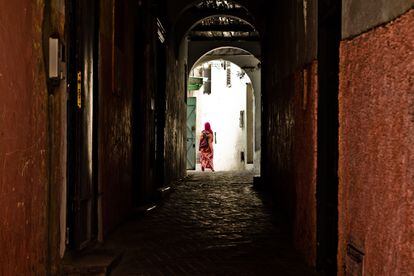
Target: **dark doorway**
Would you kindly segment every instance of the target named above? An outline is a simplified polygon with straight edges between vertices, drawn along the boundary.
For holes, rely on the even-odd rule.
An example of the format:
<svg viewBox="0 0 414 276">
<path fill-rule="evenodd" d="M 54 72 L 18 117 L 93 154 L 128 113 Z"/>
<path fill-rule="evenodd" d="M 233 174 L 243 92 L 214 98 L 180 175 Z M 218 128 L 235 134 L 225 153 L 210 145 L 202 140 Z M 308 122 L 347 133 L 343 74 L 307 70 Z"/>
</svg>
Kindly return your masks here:
<svg viewBox="0 0 414 276">
<path fill-rule="evenodd" d="M 92 0 L 77 0 L 73 1 L 66 1 L 67 8 L 68 60 L 68 148 L 68 208 L 67 225 L 69 248 L 79 250 L 84 248 L 97 238 L 97 205 L 96 201 L 97 189 L 97 101 L 97 80 L 98 26 L 98 9 L 97 2 Z"/>
<path fill-rule="evenodd" d="M 136 26 L 134 37 L 134 48 L 136 53 L 134 63 L 134 91 L 132 100 L 133 102 L 133 126 L 132 130 L 133 144 L 133 184 L 133 199 L 134 207 L 138 207 L 143 204 L 144 200 L 145 182 L 145 176 L 147 172 L 145 165 L 145 159 L 146 153 L 145 148 L 146 146 L 145 131 L 141 131 L 146 128 L 148 120 L 145 113 L 138 107 L 146 105 L 142 104 L 148 99 L 144 99 L 144 89 L 142 84 L 145 83 L 147 61 L 145 55 L 145 43 L 148 39 L 145 31 L 146 23 L 144 15 L 145 10 L 142 6 L 138 6 L 136 14 Z"/>
<path fill-rule="evenodd" d="M 317 232 L 317 267 L 319 271 L 324 271 L 326 275 L 337 275 L 337 269 L 338 218 L 337 208 L 338 204 L 338 102 L 339 78 L 338 80 L 339 69 L 339 47 L 341 36 L 341 1 L 335 0 L 319 0 L 318 5 L 318 57 L 319 63 L 318 67 L 319 83 L 318 116 L 318 157 L 317 212 L 317 219 L 318 223 Z"/>
<path fill-rule="evenodd" d="M 143 4 L 138 7 L 136 15 L 136 24 L 134 48 L 136 53 L 134 64 L 135 75 L 134 84 L 136 93 L 133 96 L 133 162 L 134 172 L 133 201 L 135 207 L 140 207 L 144 205 L 152 203 L 157 195 L 156 189 L 163 186 L 165 177 L 165 158 L 164 153 L 166 113 L 166 52 L 165 37 L 166 33 L 161 21 L 156 15 L 158 9 L 156 5 L 148 5 Z"/>
</svg>

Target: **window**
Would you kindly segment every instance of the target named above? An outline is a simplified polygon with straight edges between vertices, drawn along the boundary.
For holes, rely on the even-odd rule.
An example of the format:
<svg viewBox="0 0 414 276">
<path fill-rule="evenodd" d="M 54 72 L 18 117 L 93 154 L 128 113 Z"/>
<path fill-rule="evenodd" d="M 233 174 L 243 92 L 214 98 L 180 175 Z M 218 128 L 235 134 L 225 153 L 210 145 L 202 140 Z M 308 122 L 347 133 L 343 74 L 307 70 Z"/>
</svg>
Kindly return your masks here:
<svg viewBox="0 0 414 276">
<path fill-rule="evenodd" d="M 203 67 L 203 76 L 205 81 L 204 82 L 204 94 L 211 94 L 211 65 L 210 63 L 207 67 Z"/>
<path fill-rule="evenodd" d="M 226 72 L 227 74 L 226 79 L 226 83 L 227 87 L 231 88 L 230 87 L 232 86 L 231 81 L 231 63 L 226 61 Z"/>
</svg>

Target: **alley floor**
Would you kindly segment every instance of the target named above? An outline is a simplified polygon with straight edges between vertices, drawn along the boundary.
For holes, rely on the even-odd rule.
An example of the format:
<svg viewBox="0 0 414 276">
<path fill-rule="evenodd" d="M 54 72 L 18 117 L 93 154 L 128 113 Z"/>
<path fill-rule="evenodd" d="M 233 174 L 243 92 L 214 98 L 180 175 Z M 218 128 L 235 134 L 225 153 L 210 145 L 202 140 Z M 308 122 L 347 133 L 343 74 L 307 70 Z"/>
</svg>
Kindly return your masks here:
<svg viewBox="0 0 414 276">
<path fill-rule="evenodd" d="M 143 217 L 134 219 L 118 229 L 107 242 L 107 247 L 125 251 L 121 260 L 110 275 L 283 275 L 314 275 L 310 269 L 305 266 L 290 244 L 288 236 L 281 218 L 268 207 L 260 194 L 253 189 L 252 184 L 253 175 L 248 172 L 226 172 L 208 173 L 190 173 L 187 179 L 176 186 L 174 191 L 163 204 Z"/>
</svg>

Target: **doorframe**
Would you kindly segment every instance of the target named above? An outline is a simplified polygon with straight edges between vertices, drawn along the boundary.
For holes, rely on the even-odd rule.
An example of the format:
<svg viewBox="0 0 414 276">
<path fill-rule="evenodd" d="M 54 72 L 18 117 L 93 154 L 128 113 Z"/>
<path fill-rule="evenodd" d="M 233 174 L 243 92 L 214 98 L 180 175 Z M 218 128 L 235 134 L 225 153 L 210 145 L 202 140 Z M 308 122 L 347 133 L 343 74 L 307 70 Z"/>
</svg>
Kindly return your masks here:
<svg viewBox="0 0 414 276">
<path fill-rule="evenodd" d="M 99 80 L 100 74 L 100 6 L 99 1 L 94 1 L 95 5 L 95 13 L 94 48 L 93 57 L 94 61 L 93 68 L 94 73 L 93 76 L 93 115 L 92 127 L 93 135 L 92 139 L 93 143 L 92 154 L 93 175 L 92 175 L 94 199 L 92 209 L 95 214 L 92 218 L 92 230 L 96 241 L 98 241 L 103 232 L 102 225 L 98 222 L 102 221 L 102 212 L 100 210 L 102 192 L 99 186 L 99 119 L 100 109 L 99 100 L 100 84 Z"/>
<path fill-rule="evenodd" d="M 165 42 L 166 36 L 165 30 L 162 22 L 160 18 L 154 16 L 153 20 L 155 21 L 153 27 L 158 35 L 155 39 L 154 70 L 155 68 L 154 76 L 155 74 L 154 82 L 155 94 L 154 92 L 155 104 L 154 124 L 155 130 L 155 139 L 156 137 L 155 146 L 155 180 L 156 188 L 162 188 L 165 184 L 165 160 L 164 156 L 165 148 L 165 136 L 166 114 L 166 97 L 167 69 L 166 65 L 167 59 L 167 50 Z"/>
<path fill-rule="evenodd" d="M 76 183 L 80 183 L 79 176 L 80 178 L 80 165 L 77 159 L 78 152 L 80 148 L 76 143 L 75 132 L 78 126 L 76 116 L 78 109 L 76 100 L 77 72 L 79 65 L 77 61 L 77 55 L 79 50 L 78 31 L 79 26 L 76 25 L 77 19 L 77 1 L 66 0 L 66 9 L 65 13 L 67 50 L 67 80 L 68 86 L 67 91 L 68 95 L 67 106 L 67 182 L 66 186 L 67 192 L 66 229 L 66 247 L 71 251 L 77 251 L 92 246 L 97 241 L 99 229 L 98 219 L 98 196 L 98 147 L 99 83 L 99 69 L 98 65 L 99 57 L 99 4 L 93 0 L 95 16 L 95 24 L 93 42 L 94 46 L 93 57 L 93 91 L 92 99 L 93 103 L 92 120 L 92 176 L 91 231 L 91 239 L 85 244 L 77 244 L 75 232 L 77 225 L 76 221 L 77 219 L 75 210 L 76 190 Z M 78 0 L 79 2 L 86 3 L 84 0 Z"/>
</svg>

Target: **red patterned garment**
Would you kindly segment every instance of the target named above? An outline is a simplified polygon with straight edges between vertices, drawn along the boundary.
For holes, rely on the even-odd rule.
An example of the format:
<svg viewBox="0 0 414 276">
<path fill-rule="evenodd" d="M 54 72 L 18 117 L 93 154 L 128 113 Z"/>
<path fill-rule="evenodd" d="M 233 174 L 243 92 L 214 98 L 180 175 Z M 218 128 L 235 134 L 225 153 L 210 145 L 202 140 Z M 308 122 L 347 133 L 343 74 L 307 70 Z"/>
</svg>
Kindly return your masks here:
<svg viewBox="0 0 414 276">
<path fill-rule="evenodd" d="M 214 155 L 213 144 L 214 137 L 209 123 L 205 123 L 205 130 L 203 130 L 201 135 L 200 140 L 205 139 L 209 140 L 208 141 L 208 145 L 209 146 L 198 149 L 200 150 L 200 159 L 202 170 L 207 169 L 205 168 L 210 169 L 214 171 L 213 159 Z"/>
</svg>

